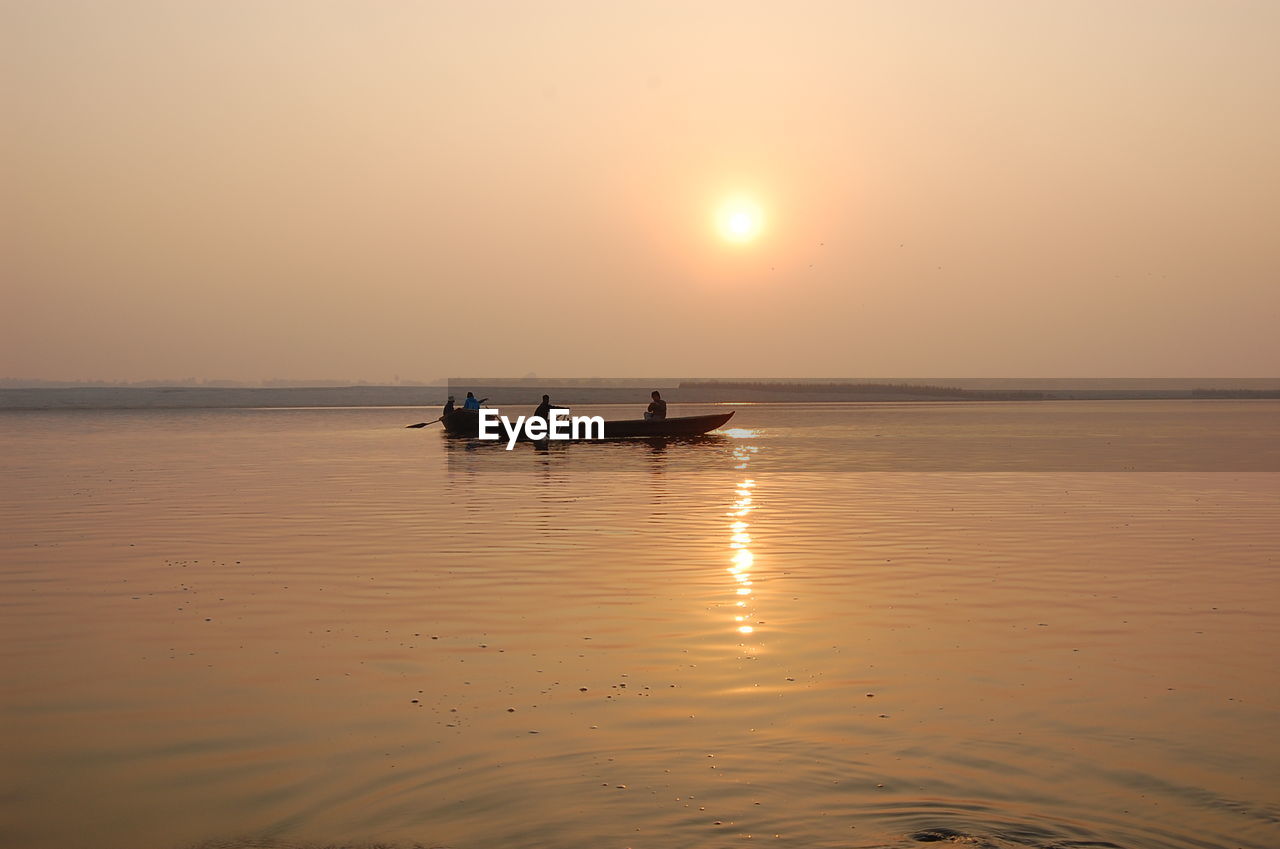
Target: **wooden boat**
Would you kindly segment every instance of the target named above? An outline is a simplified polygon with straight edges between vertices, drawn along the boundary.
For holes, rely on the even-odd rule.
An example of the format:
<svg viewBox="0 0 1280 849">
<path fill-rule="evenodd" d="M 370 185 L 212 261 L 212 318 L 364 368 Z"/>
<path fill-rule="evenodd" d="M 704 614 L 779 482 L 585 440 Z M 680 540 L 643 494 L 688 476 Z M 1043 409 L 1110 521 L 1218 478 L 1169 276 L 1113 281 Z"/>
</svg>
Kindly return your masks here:
<svg viewBox="0 0 1280 849">
<path fill-rule="evenodd" d="M 728 413 L 660 419 L 650 419 L 606 421 L 604 425 L 604 438 L 611 439 L 641 437 L 668 437 L 701 435 L 722 427 L 733 417 L 734 411 Z"/>
<path fill-rule="evenodd" d="M 721 427 L 733 417 L 734 411 L 728 413 L 645 420 L 647 419 L 606 421 L 604 425 L 604 439 L 641 438 L 658 438 L 702 435 Z M 479 430 L 479 416 L 475 410 L 456 409 L 441 420 L 445 430 L 450 435 L 478 438 Z M 500 441 L 506 441 L 505 430 L 499 427 Z M 526 441 L 522 434 L 521 441 Z"/>
</svg>

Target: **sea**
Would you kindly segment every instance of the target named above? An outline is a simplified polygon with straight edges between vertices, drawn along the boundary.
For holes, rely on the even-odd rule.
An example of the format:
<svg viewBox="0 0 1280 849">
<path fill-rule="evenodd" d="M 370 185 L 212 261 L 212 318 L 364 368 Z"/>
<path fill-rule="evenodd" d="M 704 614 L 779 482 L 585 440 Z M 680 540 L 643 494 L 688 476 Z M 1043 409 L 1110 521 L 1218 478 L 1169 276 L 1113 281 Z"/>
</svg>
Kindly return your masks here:
<svg viewBox="0 0 1280 849">
<path fill-rule="evenodd" d="M 30 849 L 242 849 L 272 847 L 683 849 L 690 847 L 911 847 L 929 843 L 1004 849 L 1275 849 L 1280 830 L 1280 400 L 673 404 L 670 415 L 736 410 L 723 432 L 686 440 L 503 446 L 441 435 L 432 407 L 67 408 L 0 410 L 0 845 Z M 634 419 L 639 409 L 603 405 L 574 412 Z"/>
</svg>

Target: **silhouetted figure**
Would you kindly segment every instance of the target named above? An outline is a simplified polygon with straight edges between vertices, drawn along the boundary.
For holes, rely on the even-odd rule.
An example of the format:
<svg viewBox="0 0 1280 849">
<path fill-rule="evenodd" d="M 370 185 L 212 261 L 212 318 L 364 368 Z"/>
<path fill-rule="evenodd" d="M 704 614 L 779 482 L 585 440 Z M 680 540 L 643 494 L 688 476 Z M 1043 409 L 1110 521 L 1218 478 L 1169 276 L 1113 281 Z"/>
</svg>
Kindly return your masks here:
<svg viewBox="0 0 1280 849">
<path fill-rule="evenodd" d="M 550 417 L 550 411 L 553 409 L 568 409 L 568 407 L 550 404 L 549 395 L 543 394 L 541 403 L 537 407 L 534 414 L 536 416 L 549 421 Z"/>
<path fill-rule="evenodd" d="M 661 398 L 660 393 L 656 390 L 651 393 L 652 400 L 647 409 L 644 415 L 644 420 L 662 420 L 666 418 L 667 412 L 667 402 Z"/>
<path fill-rule="evenodd" d="M 454 412 L 455 406 L 455 399 L 453 395 L 449 395 L 446 403 L 443 408 L 442 414 L 442 418 L 445 418 Z"/>
</svg>

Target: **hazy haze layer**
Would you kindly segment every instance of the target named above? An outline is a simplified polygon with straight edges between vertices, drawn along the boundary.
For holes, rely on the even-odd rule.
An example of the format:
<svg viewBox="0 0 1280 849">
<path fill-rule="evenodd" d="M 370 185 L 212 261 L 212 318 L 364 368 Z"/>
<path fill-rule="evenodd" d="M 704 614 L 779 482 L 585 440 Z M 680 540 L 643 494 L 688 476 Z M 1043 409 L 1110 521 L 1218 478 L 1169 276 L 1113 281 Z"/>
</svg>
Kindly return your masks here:
<svg viewBox="0 0 1280 849">
<path fill-rule="evenodd" d="M 0 13 L 0 89 L 7 125 L 0 142 L 1 375 L 64 379 L 329 377 L 383 381 L 461 374 L 552 374 L 1160 376 L 1272 376 L 1280 365 L 1280 246 L 1273 234 L 1280 212 L 1279 5 L 1270 2 L 970 3 L 641 4 L 517 3 L 2 2 Z M 765 215 L 759 239 L 730 245 L 711 223 L 722 198 L 750 195 Z"/>
</svg>

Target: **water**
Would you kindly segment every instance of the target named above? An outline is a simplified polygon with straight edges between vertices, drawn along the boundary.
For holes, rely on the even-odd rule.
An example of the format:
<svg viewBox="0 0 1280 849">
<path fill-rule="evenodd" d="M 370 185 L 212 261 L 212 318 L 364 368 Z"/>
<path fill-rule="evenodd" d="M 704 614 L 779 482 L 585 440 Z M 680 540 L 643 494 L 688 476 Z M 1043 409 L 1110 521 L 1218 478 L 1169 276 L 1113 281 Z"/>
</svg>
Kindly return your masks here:
<svg viewBox="0 0 1280 849">
<path fill-rule="evenodd" d="M 444 439 L 432 429 L 404 430 L 422 410 L 360 409 L 7 412 L 0 416 L 3 542 L 0 844 L 29 847 L 355 846 L 556 847 L 900 847 L 932 842 L 994 847 L 1272 847 L 1280 844 L 1278 733 L 1280 403 L 1262 402 L 742 406 L 729 436 L 681 442 L 503 448 Z"/>
</svg>

